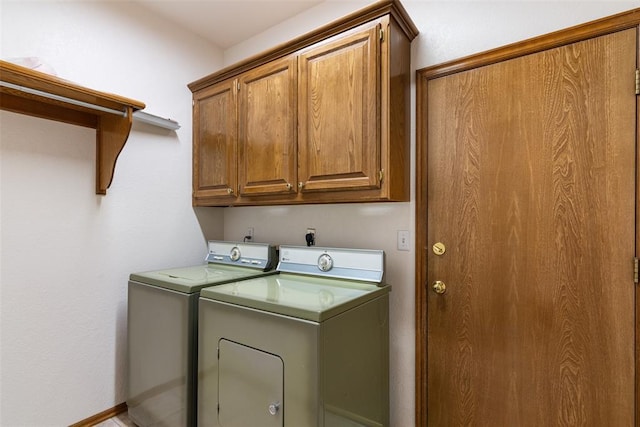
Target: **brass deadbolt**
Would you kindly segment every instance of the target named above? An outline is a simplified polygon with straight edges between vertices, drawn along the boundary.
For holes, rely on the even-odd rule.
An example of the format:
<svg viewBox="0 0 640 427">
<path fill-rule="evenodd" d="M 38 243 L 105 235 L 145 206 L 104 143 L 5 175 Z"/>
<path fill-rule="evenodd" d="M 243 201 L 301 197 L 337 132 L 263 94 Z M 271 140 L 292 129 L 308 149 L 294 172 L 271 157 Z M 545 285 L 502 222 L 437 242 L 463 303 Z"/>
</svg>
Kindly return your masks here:
<svg viewBox="0 0 640 427">
<path fill-rule="evenodd" d="M 434 244 L 432 248 L 434 253 L 435 254 L 439 256 L 443 255 L 445 253 L 446 249 L 445 245 L 441 242 L 438 242 Z"/>
</svg>

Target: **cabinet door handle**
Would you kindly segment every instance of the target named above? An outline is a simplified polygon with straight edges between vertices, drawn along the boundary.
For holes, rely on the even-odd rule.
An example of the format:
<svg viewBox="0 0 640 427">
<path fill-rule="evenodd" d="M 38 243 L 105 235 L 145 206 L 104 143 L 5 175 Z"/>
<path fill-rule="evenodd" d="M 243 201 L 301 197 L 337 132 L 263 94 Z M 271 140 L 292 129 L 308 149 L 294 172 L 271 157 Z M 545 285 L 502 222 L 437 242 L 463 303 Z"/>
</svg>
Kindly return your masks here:
<svg viewBox="0 0 640 427">
<path fill-rule="evenodd" d="M 303 188 L 304 186 L 304 182 L 299 182 L 298 185 L 299 188 Z"/>
<path fill-rule="evenodd" d="M 234 193 L 233 189 L 231 188 L 227 188 L 227 193 L 230 195 Z"/>
</svg>

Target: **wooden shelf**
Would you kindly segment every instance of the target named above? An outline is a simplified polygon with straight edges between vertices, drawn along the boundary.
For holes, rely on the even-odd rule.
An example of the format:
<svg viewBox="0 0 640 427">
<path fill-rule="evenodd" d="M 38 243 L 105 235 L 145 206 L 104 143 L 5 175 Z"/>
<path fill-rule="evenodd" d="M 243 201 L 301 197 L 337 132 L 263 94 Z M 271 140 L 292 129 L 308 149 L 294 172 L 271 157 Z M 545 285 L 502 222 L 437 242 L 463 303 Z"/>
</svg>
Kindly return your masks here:
<svg viewBox="0 0 640 427">
<path fill-rule="evenodd" d="M 112 181 L 117 157 L 124 147 L 130 132 L 134 112 L 146 108 L 144 103 L 119 96 L 89 89 L 51 75 L 0 60 L 0 109 L 33 116 L 96 129 L 96 194 L 105 194 Z"/>
</svg>

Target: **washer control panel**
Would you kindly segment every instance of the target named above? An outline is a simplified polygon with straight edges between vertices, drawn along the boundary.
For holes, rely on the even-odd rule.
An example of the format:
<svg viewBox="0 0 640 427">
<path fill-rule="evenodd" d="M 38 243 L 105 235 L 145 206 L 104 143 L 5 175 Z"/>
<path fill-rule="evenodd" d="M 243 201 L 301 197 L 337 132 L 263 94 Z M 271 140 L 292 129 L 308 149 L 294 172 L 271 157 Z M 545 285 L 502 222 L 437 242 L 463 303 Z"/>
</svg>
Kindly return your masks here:
<svg viewBox="0 0 640 427">
<path fill-rule="evenodd" d="M 268 244 L 250 243 L 215 241 L 208 241 L 208 253 L 206 259 L 207 262 L 217 264 L 225 264 L 258 268 L 265 270 L 272 269 L 276 262 L 276 254 L 275 247 Z"/>
<path fill-rule="evenodd" d="M 233 261 L 238 261 L 240 258 L 241 254 L 240 249 L 236 246 L 235 246 L 231 249 L 230 254 L 230 259 Z"/>
</svg>

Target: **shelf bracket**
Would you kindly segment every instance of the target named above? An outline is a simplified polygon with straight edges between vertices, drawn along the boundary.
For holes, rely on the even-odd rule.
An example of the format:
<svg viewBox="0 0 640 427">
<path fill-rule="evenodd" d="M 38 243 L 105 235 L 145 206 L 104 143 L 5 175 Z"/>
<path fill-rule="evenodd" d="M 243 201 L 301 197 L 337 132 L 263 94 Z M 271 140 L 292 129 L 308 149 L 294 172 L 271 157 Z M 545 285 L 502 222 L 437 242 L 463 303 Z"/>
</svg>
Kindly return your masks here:
<svg viewBox="0 0 640 427">
<path fill-rule="evenodd" d="M 127 140 L 132 126 L 132 108 L 127 106 L 128 112 L 126 119 L 117 116 L 105 115 L 101 116 L 96 131 L 96 194 L 105 195 L 113 179 L 117 159 Z"/>
</svg>

